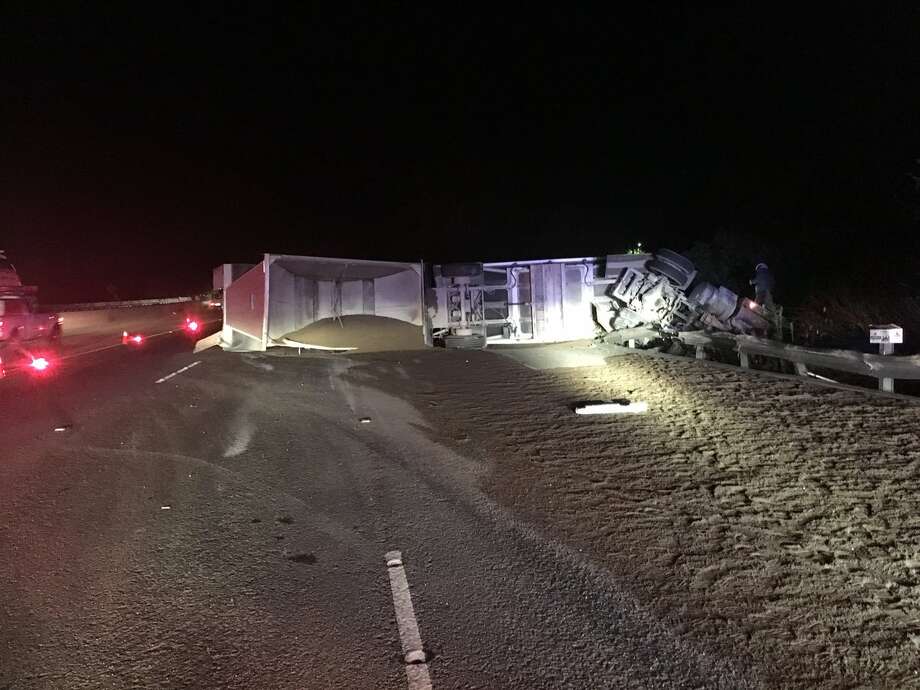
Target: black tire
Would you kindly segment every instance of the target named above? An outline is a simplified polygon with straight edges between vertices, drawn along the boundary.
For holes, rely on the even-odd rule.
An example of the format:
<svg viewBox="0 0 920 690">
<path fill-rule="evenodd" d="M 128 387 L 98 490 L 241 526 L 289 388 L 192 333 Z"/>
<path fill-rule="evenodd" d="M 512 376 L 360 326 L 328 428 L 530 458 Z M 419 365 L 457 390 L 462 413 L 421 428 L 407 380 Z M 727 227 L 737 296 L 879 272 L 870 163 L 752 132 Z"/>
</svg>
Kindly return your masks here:
<svg viewBox="0 0 920 690">
<path fill-rule="evenodd" d="M 10 335 L 7 340 L 0 344 L 0 348 L 2 348 L 3 360 L 5 365 L 15 368 L 20 365 L 26 356 L 26 352 L 21 342 L 19 329 L 15 329 Z"/>
<path fill-rule="evenodd" d="M 678 272 L 687 276 L 687 280 L 694 274 L 695 270 L 692 264 L 682 257 L 672 252 L 665 250 L 667 252 L 663 255 L 656 255 L 653 260 L 661 264 L 665 264 L 671 266 Z M 670 257 L 677 257 L 676 261 Z"/>
<path fill-rule="evenodd" d="M 480 334 L 475 334 L 471 335 L 448 335 L 444 337 L 444 345 L 446 349 L 465 350 L 480 350 L 485 348 L 486 344 L 486 340 L 484 336 Z"/>
<path fill-rule="evenodd" d="M 688 281 L 690 274 L 681 268 L 666 262 L 653 259 L 647 263 L 648 270 L 652 272 L 663 276 L 676 286 L 681 287 L 685 286 Z"/>
<path fill-rule="evenodd" d="M 669 249 L 662 249 L 655 253 L 656 258 L 684 269 L 688 274 L 693 273 L 696 269 L 692 261 L 691 261 L 682 255 Z"/>
<path fill-rule="evenodd" d="M 445 277 L 471 277 L 479 275 L 483 273 L 483 267 L 481 263 L 468 262 L 464 263 L 449 263 L 441 265 L 441 275 Z"/>
<path fill-rule="evenodd" d="M 62 335 L 62 328 L 57 324 L 52 330 L 47 337 L 46 342 L 47 347 L 55 353 L 60 354 Z"/>
</svg>

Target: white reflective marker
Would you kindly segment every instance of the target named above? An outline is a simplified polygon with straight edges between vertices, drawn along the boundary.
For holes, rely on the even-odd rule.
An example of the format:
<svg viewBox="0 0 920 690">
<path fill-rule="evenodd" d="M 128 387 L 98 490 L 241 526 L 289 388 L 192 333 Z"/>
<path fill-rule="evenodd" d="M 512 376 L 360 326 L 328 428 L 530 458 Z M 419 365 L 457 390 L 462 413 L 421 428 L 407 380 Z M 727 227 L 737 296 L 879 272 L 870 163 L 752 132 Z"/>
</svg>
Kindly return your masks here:
<svg viewBox="0 0 920 690">
<path fill-rule="evenodd" d="M 176 371 L 162 378 L 155 381 L 156 384 L 162 383 L 181 373 L 182 373 L 201 363 L 201 361 L 196 361 L 191 364 Z"/>
<path fill-rule="evenodd" d="M 432 686 L 424 651 L 400 551 L 391 551 L 385 555 L 397 622 L 403 651 L 409 690 L 431 690 Z"/>
<path fill-rule="evenodd" d="M 575 413 L 581 415 L 604 414 L 622 414 L 626 413 L 639 414 L 644 413 L 648 411 L 648 404 L 643 401 L 638 402 L 622 402 L 602 403 L 588 404 L 575 408 Z"/>
</svg>

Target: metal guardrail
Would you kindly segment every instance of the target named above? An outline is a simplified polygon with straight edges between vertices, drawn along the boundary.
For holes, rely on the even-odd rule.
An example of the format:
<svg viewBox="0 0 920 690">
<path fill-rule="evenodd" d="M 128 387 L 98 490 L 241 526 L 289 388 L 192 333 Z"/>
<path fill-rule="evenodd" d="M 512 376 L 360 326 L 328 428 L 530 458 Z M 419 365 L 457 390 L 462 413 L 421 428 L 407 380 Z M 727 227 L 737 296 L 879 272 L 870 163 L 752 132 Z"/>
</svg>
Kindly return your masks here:
<svg viewBox="0 0 920 690">
<path fill-rule="evenodd" d="M 750 368 L 750 355 L 764 356 L 792 362 L 800 375 L 811 375 L 810 368 L 835 370 L 879 379 L 882 390 L 889 390 L 892 380 L 920 380 L 920 355 L 901 356 L 883 355 L 844 350 L 805 347 L 751 336 L 736 336 L 725 334 L 714 335 L 701 332 L 679 333 L 679 337 L 686 345 L 696 347 L 697 359 L 706 359 L 706 348 L 729 348 L 738 353 L 740 364 L 743 368 Z"/>
<path fill-rule="evenodd" d="M 109 309 L 119 309 L 186 303 L 198 300 L 203 298 L 187 296 L 183 297 L 166 298 L 120 301 L 98 302 L 70 304 L 56 305 L 41 305 L 43 310 L 58 312 L 66 312 L 100 310 Z"/>
</svg>

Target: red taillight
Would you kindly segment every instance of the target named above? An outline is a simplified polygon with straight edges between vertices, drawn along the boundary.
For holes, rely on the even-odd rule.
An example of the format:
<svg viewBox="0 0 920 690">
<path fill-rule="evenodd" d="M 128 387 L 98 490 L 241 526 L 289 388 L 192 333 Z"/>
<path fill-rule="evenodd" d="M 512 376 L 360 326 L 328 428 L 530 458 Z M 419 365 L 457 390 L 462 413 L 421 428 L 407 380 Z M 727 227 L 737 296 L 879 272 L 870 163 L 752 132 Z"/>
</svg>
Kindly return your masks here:
<svg viewBox="0 0 920 690">
<path fill-rule="evenodd" d="M 199 324 L 197 321 L 191 320 L 187 322 L 187 327 L 189 331 L 196 332 L 199 328 Z"/>
<path fill-rule="evenodd" d="M 139 344 L 143 341 L 143 337 L 140 335 L 134 335 L 131 339 L 133 343 Z"/>
<path fill-rule="evenodd" d="M 46 370 L 50 367 L 50 362 L 44 357 L 38 357 L 32 359 L 29 365 L 33 369 L 38 372 L 42 372 Z"/>
</svg>

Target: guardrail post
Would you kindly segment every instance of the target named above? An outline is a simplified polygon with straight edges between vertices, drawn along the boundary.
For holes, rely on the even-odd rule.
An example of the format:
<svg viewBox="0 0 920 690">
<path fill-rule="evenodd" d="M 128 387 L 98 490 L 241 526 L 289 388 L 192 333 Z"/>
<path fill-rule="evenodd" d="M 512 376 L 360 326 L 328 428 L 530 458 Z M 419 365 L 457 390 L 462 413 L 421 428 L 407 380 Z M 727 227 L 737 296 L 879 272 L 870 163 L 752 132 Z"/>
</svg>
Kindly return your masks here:
<svg viewBox="0 0 920 690">
<path fill-rule="evenodd" d="M 801 376 L 807 376 L 809 372 L 807 367 L 804 363 L 798 362 L 794 362 L 795 369 L 797 374 Z"/>
<path fill-rule="evenodd" d="M 748 353 L 742 350 L 739 350 L 739 354 L 740 366 L 743 368 L 750 368 L 750 365 Z"/>
<path fill-rule="evenodd" d="M 894 392 L 894 378 L 883 377 L 879 379 L 879 387 L 881 391 L 888 392 Z M 894 344 L 890 343 L 879 343 L 879 353 L 882 355 L 890 355 L 894 353 Z"/>
<path fill-rule="evenodd" d="M 704 345 L 697 345 L 695 349 L 695 358 L 698 360 L 707 360 L 707 354 Z"/>
</svg>

